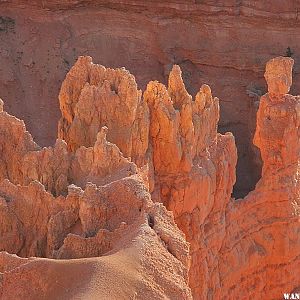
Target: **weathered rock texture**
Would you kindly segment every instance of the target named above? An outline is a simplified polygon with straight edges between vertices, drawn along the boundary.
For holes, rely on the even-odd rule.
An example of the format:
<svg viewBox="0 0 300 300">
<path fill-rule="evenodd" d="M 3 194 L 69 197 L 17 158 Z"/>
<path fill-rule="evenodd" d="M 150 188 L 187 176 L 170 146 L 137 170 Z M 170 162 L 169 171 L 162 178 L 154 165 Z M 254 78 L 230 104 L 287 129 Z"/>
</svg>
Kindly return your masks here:
<svg viewBox="0 0 300 300">
<path fill-rule="evenodd" d="M 165 1 L 149 0 L 145 1 L 127 0 L 95 0 L 41 1 L 7 0 L 0 3 L 0 95 L 6 102 L 8 112 L 24 120 L 35 140 L 42 146 L 53 145 L 56 139 L 56 129 L 60 114 L 57 98 L 62 80 L 79 55 L 91 55 L 96 62 L 111 68 L 115 68 L 124 66 L 135 75 L 138 85 L 144 89 L 149 81 L 156 79 L 166 84 L 169 72 L 174 63 L 180 65 L 187 87 L 191 94 L 195 95 L 203 82 L 208 83 L 220 100 L 221 111 L 219 127 L 221 132 L 232 131 L 235 137 L 239 154 L 237 168 L 237 182 L 234 189 L 237 196 L 245 195 L 253 188 L 260 177 L 260 162 L 257 149 L 251 146 L 255 128 L 256 104 L 259 97 L 267 91 L 263 76 L 265 63 L 272 57 L 285 54 L 289 46 L 296 62 L 294 70 L 295 83 L 293 93 L 300 94 L 300 74 L 299 70 L 300 52 L 299 18 L 300 4 L 296 0 L 251 1 L 171 0 Z"/>
<path fill-rule="evenodd" d="M 266 297 L 273 299 L 281 298 L 284 291 L 293 292 L 299 292 L 300 286 L 300 226 L 299 219 L 300 215 L 299 204 L 299 165 L 300 143 L 299 134 L 300 116 L 299 112 L 300 98 L 288 94 L 292 81 L 292 73 L 293 59 L 284 57 L 279 57 L 268 61 L 266 68 L 265 76 L 268 86 L 268 93 L 261 97 L 257 120 L 257 124 L 254 142 L 260 149 L 263 162 L 263 174 L 254 191 L 249 194 L 245 199 L 230 203 L 226 211 L 227 231 L 222 250 L 223 254 L 222 261 L 224 262 L 220 267 L 220 273 L 224 275 L 224 286 L 229 292 L 230 296 L 237 294 L 246 297 L 250 296 L 255 298 Z"/>
<path fill-rule="evenodd" d="M 185 88 L 180 67 L 175 64 L 170 72 L 168 86 L 156 81 L 149 82 L 143 94 L 137 88 L 134 77 L 123 69 L 112 70 L 93 64 L 90 57 L 80 57 L 63 82 L 59 98 L 62 116 L 58 126 L 59 138 L 54 147 L 40 149 L 26 130 L 23 122 L 4 112 L 0 112 L 1 153 L 0 194 L 2 198 L 0 231 L 3 238 L 0 243 L 1 249 L 22 257 L 35 256 L 62 259 L 58 261 L 34 258 L 26 259 L 3 253 L 0 259 L 3 299 L 27 298 L 30 293 L 21 279 L 18 289 L 13 287 L 13 281 L 29 271 L 38 273 L 30 279 L 46 291 L 46 296 L 61 295 L 63 287 L 82 297 L 89 297 L 93 291 L 104 297 L 106 292 L 101 288 L 115 277 L 115 260 L 121 265 L 134 264 L 140 272 L 120 275 L 128 285 L 119 287 L 112 297 L 118 298 L 136 294 L 136 298 L 167 297 L 174 299 L 189 299 L 191 295 L 187 283 L 191 288 L 194 299 L 217 299 L 260 298 L 280 299 L 285 292 L 295 292 L 300 286 L 300 204 L 299 200 L 300 116 L 300 98 L 288 94 L 292 81 L 293 59 L 280 56 L 267 63 L 265 75 L 269 92 L 260 98 L 254 143 L 260 150 L 263 163 L 262 176 L 255 189 L 244 199 L 231 199 L 235 176 L 237 153 L 232 133 L 221 134 L 217 132 L 219 117 L 219 99 L 212 96 L 210 86 L 203 84 L 193 100 Z M 91 286 L 85 295 L 80 294 L 86 283 L 62 279 L 62 290 L 44 284 L 48 277 L 52 278 L 75 270 L 85 263 L 94 269 L 92 281 L 101 286 Z M 187 244 L 173 221 L 183 232 L 190 245 L 191 263 Z M 45 264 L 51 271 L 46 274 L 39 274 Z M 103 268 L 108 266 L 113 271 L 103 275 Z M 95 265 L 95 259 L 85 261 L 84 257 L 98 257 Z M 69 258 L 80 258 L 79 265 L 74 262 Z"/>
<path fill-rule="evenodd" d="M 105 184 L 117 179 L 135 174 L 137 169 L 136 165 L 123 157 L 117 146 L 106 141 L 107 128 L 103 127 L 96 135 L 96 141 L 93 147 L 81 147 L 74 153 L 68 152 L 66 143 L 62 140 L 58 139 L 54 147 L 45 148 L 41 149 L 32 139 L 31 135 L 26 131 L 24 123 L 18 119 L 4 112 L 0 114 L 1 135 L 4 141 L 1 145 L 1 153 L 0 180 L 7 179 L 16 184 L 26 185 L 35 180 L 40 181 L 48 191 L 56 195 L 66 192 L 68 184 L 73 183 L 83 188 L 87 182 L 93 182 L 99 185 Z"/>
<path fill-rule="evenodd" d="M 148 108 L 141 98 L 141 91 L 137 89 L 137 85 L 135 81 L 134 76 L 124 69 L 107 69 L 102 66 L 93 64 L 91 57 L 80 57 L 74 66 L 68 74 L 66 79 L 63 83 L 59 96 L 60 106 L 62 113 L 62 117 L 59 123 L 58 136 L 66 141 L 70 150 L 74 151 L 81 146 L 93 146 L 96 140 L 96 136 L 102 126 L 107 126 L 109 129 L 108 139 L 117 145 L 124 155 L 131 158 L 140 165 L 145 160 L 148 143 L 148 129 L 149 125 Z"/>
<path fill-rule="evenodd" d="M 213 281 L 216 285 L 215 278 L 210 277 L 209 272 L 215 265 L 217 261 L 214 257 L 222 245 L 222 239 L 211 238 L 211 243 L 205 240 L 209 230 L 203 234 L 201 226 L 207 226 L 219 234 L 225 233 L 224 209 L 231 196 L 232 188 L 235 181 L 236 150 L 232 134 L 221 135 L 217 133 L 217 125 L 219 118 L 219 99 L 212 97 L 209 86 L 203 85 L 193 101 L 191 96 L 187 92 L 181 77 L 181 72 L 178 66 L 174 66 L 169 77 L 168 91 L 163 84 L 156 82 L 150 82 L 147 87 L 144 96 L 150 108 L 150 141 L 153 151 L 153 159 L 155 186 L 153 198 L 164 203 L 168 209 L 173 211 L 178 226 L 182 229 L 191 245 L 192 264 L 190 271 L 190 284 L 195 298 L 203 299 L 210 287 L 208 282 Z"/>
<path fill-rule="evenodd" d="M 174 214 L 176 223 L 182 229 L 191 245 L 192 264 L 190 270 L 190 284 L 195 299 L 216 298 L 235 298 L 240 296 L 257 298 L 261 295 L 276 297 L 280 297 L 285 288 L 290 291 L 299 285 L 298 279 L 299 273 L 293 270 L 299 263 L 299 223 L 295 213 L 299 204 L 297 198 L 297 170 L 290 167 L 291 162 L 298 161 L 299 152 L 298 145 L 298 124 L 294 117 L 288 114 L 277 124 L 268 117 L 261 116 L 266 95 L 262 97 L 259 111 L 255 143 L 261 150 L 264 165 L 263 176 L 256 189 L 244 201 L 231 201 L 231 192 L 235 181 L 236 151 L 232 134 L 221 135 L 217 133 L 217 125 L 219 117 L 219 100 L 213 97 L 210 89 L 207 85 L 203 85 L 193 100 L 186 90 L 181 75 L 181 69 L 175 65 L 170 73 L 168 88 L 158 82 L 149 82 L 142 99 L 149 105 L 149 142 L 148 149 L 150 159 L 148 169 L 153 169 L 154 186 L 152 196 L 154 200 L 164 203 Z M 291 111 L 288 98 L 294 99 L 294 106 L 296 110 L 298 101 L 296 97 L 281 95 L 288 92 L 291 81 L 292 58 L 277 58 L 267 64 L 266 73 L 270 94 L 276 99 L 281 96 L 282 111 Z M 271 177 L 267 176 L 265 170 L 271 166 L 268 157 L 273 161 L 273 153 L 283 152 L 289 175 L 279 184 L 278 175 Z M 274 167 L 274 172 L 286 168 L 278 162 Z M 288 193 L 289 201 L 284 201 L 280 193 Z M 290 248 L 289 242 L 295 246 L 294 251 L 285 252 Z M 260 143 L 260 135 L 265 139 L 265 143 Z M 271 108 L 275 115 L 284 116 Z M 288 242 L 281 237 L 288 236 Z M 242 284 L 244 293 L 239 289 Z M 281 192 L 276 196 L 278 188 Z M 275 273 L 271 277 L 268 272 Z M 285 276 L 279 277 L 283 271 Z M 276 279 L 276 284 L 271 283 Z"/>
<path fill-rule="evenodd" d="M 40 299 L 42 294 L 44 299 L 96 298 L 123 299 L 157 299 L 162 298 L 177 299 L 191 299 L 191 292 L 188 286 L 188 271 L 190 263 L 189 246 L 174 222 L 173 215 L 161 204 L 152 202 L 150 195 L 142 179 L 137 173 L 137 166 L 124 157 L 116 145 L 106 141 L 107 127 L 102 127 L 96 135 L 93 147 L 80 147 L 74 152 L 69 152 L 66 142 L 58 139 L 54 148 L 41 148 L 33 142 L 31 135 L 26 131 L 24 123 L 3 111 L 1 100 L 0 125 L 1 172 L 0 183 L 0 250 L 16 254 L 20 257 L 12 256 L 4 252 L 0 253 L 0 299 Z M 34 258 L 22 259 L 26 257 L 41 257 L 65 259 L 59 262 Z M 77 261 L 71 260 L 75 258 L 82 259 Z M 86 259 L 92 257 L 96 259 Z"/>
</svg>

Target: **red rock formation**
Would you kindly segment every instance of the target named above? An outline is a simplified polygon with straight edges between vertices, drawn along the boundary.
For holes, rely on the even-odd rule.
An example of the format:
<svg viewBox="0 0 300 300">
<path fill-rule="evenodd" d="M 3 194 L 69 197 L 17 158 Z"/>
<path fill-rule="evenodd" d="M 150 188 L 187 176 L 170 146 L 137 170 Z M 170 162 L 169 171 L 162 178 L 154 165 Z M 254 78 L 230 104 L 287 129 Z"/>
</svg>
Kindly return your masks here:
<svg viewBox="0 0 300 300">
<path fill-rule="evenodd" d="M 116 276 L 115 261 L 119 261 L 121 265 L 134 264 L 140 272 L 121 273 L 130 287 L 121 286 L 114 295 L 117 299 L 135 294 L 137 298 L 153 298 L 187 299 L 191 297 L 187 284 L 187 275 L 194 299 L 281 298 L 283 293 L 296 291 L 300 285 L 299 190 L 299 98 L 287 94 L 291 86 L 293 59 L 280 57 L 268 62 L 265 75 L 269 92 L 261 97 L 254 143 L 260 149 L 263 162 L 262 177 L 255 189 L 245 199 L 233 200 L 231 196 L 234 183 L 237 154 L 233 134 L 222 135 L 216 132 L 219 119 L 219 100 L 213 96 L 209 86 L 204 84 L 194 98 L 186 91 L 179 66 L 174 66 L 169 76 L 168 88 L 156 81 L 149 82 L 143 95 L 137 88 L 133 76 L 123 69 L 113 70 L 92 63 L 90 57 L 81 57 L 65 79 L 60 94 L 62 118 L 59 124 L 59 136 L 67 141 L 58 140 L 53 148 L 41 148 L 34 143 L 23 122 L 0 111 L 1 153 L 0 176 L 1 216 L 0 231 L 1 235 L 0 248 L 23 257 L 36 256 L 61 259 L 61 266 L 56 260 L 26 259 L 2 253 L 0 259 L 1 290 L 3 299 L 14 299 L 37 295 L 25 288 L 23 280 L 14 290 L 11 282 L 24 276 L 45 290 L 45 295 L 61 297 L 63 290 L 44 285 L 47 278 L 61 277 L 61 273 L 81 269 L 85 263 L 95 270 L 92 282 L 100 282 L 100 288 L 92 284 L 83 297 L 90 297 L 92 292 L 105 297 L 105 284 L 111 288 L 112 276 Z M 85 282 L 62 280 L 62 286 L 80 296 L 77 286 L 86 287 Z M 189 270 L 188 246 L 173 220 L 190 243 L 191 265 Z M 42 267 L 48 266 L 51 271 L 41 275 Z M 63 259 L 80 258 L 79 264 Z M 103 276 L 103 267 L 113 271 Z M 99 257 L 85 261 L 85 257 Z M 33 270 L 38 276 L 28 275 Z M 126 129 L 125 139 L 121 133 Z M 148 184 L 152 198 L 147 189 Z"/>
<path fill-rule="evenodd" d="M 158 82 L 150 82 L 143 96 L 149 107 L 150 116 L 149 139 L 149 149 L 151 153 L 154 177 L 154 187 L 152 196 L 155 201 L 163 202 L 174 214 L 176 222 L 191 244 L 192 261 L 190 271 L 190 284 L 195 299 L 216 298 L 236 298 L 241 295 L 245 297 L 250 296 L 256 298 L 260 295 L 279 297 L 286 289 L 290 291 L 297 286 L 298 272 L 291 272 L 291 268 L 299 263 L 297 257 L 300 251 L 299 240 L 296 236 L 299 224 L 291 209 L 298 206 L 295 196 L 298 190 L 295 168 L 293 172 L 289 164 L 298 161 L 299 151 L 297 144 L 298 136 L 296 116 L 291 116 L 288 112 L 292 111 L 291 105 L 297 107 L 297 97 L 283 96 L 288 90 L 291 83 L 291 72 L 292 60 L 288 58 L 278 58 L 267 64 L 266 77 L 268 81 L 270 94 L 281 103 L 282 109 L 270 108 L 270 113 L 282 118 L 278 124 L 272 122 L 260 112 L 265 110 L 266 95 L 262 97 L 259 112 L 255 143 L 261 150 L 264 163 L 263 176 L 256 189 L 244 200 L 235 201 L 231 199 L 232 188 L 235 181 L 236 150 L 232 134 L 221 135 L 217 133 L 217 125 L 219 117 L 219 100 L 212 97 L 211 90 L 207 85 L 203 85 L 193 101 L 187 92 L 181 77 L 181 69 L 175 65 L 170 73 L 168 88 Z M 286 166 L 292 173 L 284 180 L 285 184 L 280 183 L 277 175 L 270 177 L 266 175 L 266 170 L 273 166 L 277 170 Z M 286 256 L 281 236 L 287 234 L 297 247 Z M 280 277 L 281 272 L 285 272 L 287 278 L 275 280 L 280 287 L 275 288 L 271 283 L 276 278 L 268 274 L 269 265 L 273 265 L 275 276 Z M 278 189 L 288 192 L 289 204 L 283 200 L 283 194 L 276 195 Z M 285 165 L 279 164 L 277 151 L 282 151 Z M 277 209 L 271 210 L 269 206 L 275 203 L 282 198 Z M 278 266 L 279 262 L 277 257 L 283 255 L 282 265 Z M 280 220 L 285 221 L 281 226 L 277 225 Z M 285 227 L 287 220 L 290 224 L 290 228 Z M 238 287 L 243 285 L 243 293 Z M 292 283 L 286 285 L 287 280 Z M 289 181 L 290 185 L 285 187 Z"/>
<path fill-rule="evenodd" d="M 148 129 L 149 123 L 148 112 L 148 108 L 141 98 L 141 91 L 139 91 L 133 75 L 124 69 L 107 69 L 102 66 L 93 64 L 91 57 L 80 57 L 63 82 L 59 97 L 61 112 L 62 110 L 62 117 L 59 123 L 58 134 L 59 138 L 64 139 L 67 143 L 69 148 L 73 151 L 77 149 L 81 146 L 93 146 L 96 140 L 97 134 L 102 126 L 107 126 L 109 130 L 108 138 L 119 147 L 123 154 L 127 157 L 131 157 L 136 162 L 140 164 L 145 160 L 146 152 L 148 144 Z"/>
<path fill-rule="evenodd" d="M 300 276 L 299 199 L 298 169 L 299 161 L 299 98 L 287 94 L 291 84 L 293 59 L 280 57 L 268 62 L 265 75 L 268 84 L 269 92 L 261 98 L 258 114 L 257 128 L 254 141 L 261 151 L 263 162 L 263 175 L 255 190 L 242 200 L 230 200 L 230 194 L 234 178 L 234 145 L 226 141 L 230 136 L 218 136 L 216 152 L 210 151 L 212 155 L 212 162 L 216 170 L 216 183 L 214 201 L 209 207 L 209 202 L 205 201 L 194 192 L 192 201 L 187 198 L 188 203 L 194 203 L 197 198 L 199 209 L 188 214 L 177 217 L 175 208 L 175 219 L 180 228 L 185 232 L 187 240 L 191 242 L 192 265 L 190 271 L 190 282 L 195 300 L 208 298 L 221 299 L 254 298 L 252 299 L 269 298 L 273 299 L 281 298 L 284 292 L 290 293 L 299 289 L 300 283 Z M 199 190 L 206 190 L 206 185 L 202 184 Z M 208 211 L 202 219 L 202 213 Z M 169 199 L 176 199 L 173 194 Z"/>
<path fill-rule="evenodd" d="M 217 125 L 219 117 L 219 102 L 218 98 L 213 98 L 209 86 L 203 85 L 193 101 L 191 96 L 187 92 L 181 77 L 181 72 L 179 66 L 174 66 L 170 74 L 168 91 L 164 85 L 154 82 L 150 82 L 144 95 L 150 109 L 150 140 L 153 151 L 153 160 L 155 179 L 155 190 L 153 194 L 154 199 L 161 201 L 174 212 L 176 222 L 186 235 L 187 239 L 191 244 L 192 264 L 190 270 L 190 283 L 195 299 L 202 299 L 207 297 L 208 290 L 212 288 L 210 282 L 216 285 L 216 278 L 210 274 L 212 269 L 216 267 L 217 258 L 212 257 L 217 254 L 222 244 L 221 236 L 225 235 L 224 211 L 230 197 L 235 180 L 236 150 L 232 134 L 221 135 L 217 133 Z M 216 233 L 217 238 L 212 237 Z"/>
<path fill-rule="evenodd" d="M 152 202 L 148 191 L 137 171 L 136 165 L 123 157 L 117 146 L 106 141 L 107 128 L 103 127 L 98 133 L 93 147 L 80 147 L 74 152 L 68 152 L 66 143 L 59 139 L 53 148 L 41 148 L 34 143 L 23 122 L 2 111 L 0 114 L 1 150 L 0 211 L 0 250 L 18 254 L 21 257 L 42 257 L 66 259 L 80 258 L 80 261 L 62 260 L 60 264 L 52 260 L 45 260 L 34 258 L 27 260 L 2 252 L 0 262 L 0 299 L 38 299 L 42 293 L 46 299 L 69 297 L 68 292 L 79 297 L 101 298 L 110 293 L 117 298 L 144 297 L 149 299 L 166 297 L 170 298 L 191 299 L 191 293 L 187 283 L 190 260 L 188 244 L 174 222 L 173 215 L 160 204 Z M 65 280 L 64 277 L 75 271 L 83 274 L 84 279 Z M 93 270 L 94 281 L 87 286 L 88 270 Z M 121 270 L 127 266 L 128 273 Z M 98 257 L 98 259 L 85 259 L 91 257 Z M 116 275 L 119 269 L 122 275 Z M 115 284 L 121 285 L 115 290 Z M 44 267 L 50 271 L 44 272 Z M 85 293 L 81 294 L 84 286 Z M 36 285 L 36 290 L 31 289 Z"/>
<path fill-rule="evenodd" d="M 106 141 L 107 128 L 104 127 L 96 134 L 94 146 L 87 148 L 83 146 L 79 148 L 73 153 L 68 153 L 66 144 L 63 140 L 58 139 L 54 147 L 50 147 L 41 149 L 32 139 L 31 135 L 26 131 L 24 123 L 3 111 L 0 116 L 1 133 L 3 137 L 1 145 L 1 150 L 0 180 L 7 179 L 16 184 L 26 185 L 35 180 L 41 181 L 45 188 L 56 196 L 66 191 L 68 184 L 73 183 L 83 188 L 87 182 L 94 182 L 95 184 L 102 185 L 110 182 L 136 173 L 137 169 L 134 163 L 123 157 L 116 145 Z M 12 165 L 11 161 L 15 162 Z"/>
<path fill-rule="evenodd" d="M 239 155 L 239 161 L 237 167 L 238 180 L 235 186 L 235 192 L 238 197 L 244 196 L 258 181 L 260 173 L 257 167 L 260 163 L 253 153 L 251 145 L 255 127 L 247 123 L 255 124 L 256 106 L 256 98 L 250 98 L 247 94 L 250 85 L 251 92 L 260 96 L 265 93 L 266 87 L 263 79 L 264 65 L 273 55 L 285 55 L 289 46 L 294 58 L 299 61 L 300 46 L 299 25 L 299 4 L 296 0 L 251 1 L 171 0 L 165 1 L 149 0 L 145 1 L 127 0 L 96 0 L 41 1 L 7 0 L 0 2 L 0 66 L 0 96 L 6 101 L 7 111 L 25 121 L 27 127 L 39 144 L 43 146 L 53 145 L 56 139 L 57 122 L 60 117 L 57 95 L 65 75 L 80 55 L 91 55 L 95 61 L 111 68 L 115 68 L 124 66 L 135 75 L 139 87 L 144 88 L 150 80 L 157 79 L 165 83 L 173 64 L 180 64 L 188 91 L 194 95 L 198 92 L 198 87 L 204 82 L 209 84 L 214 92 L 220 99 L 221 113 L 219 127 L 221 132 L 232 131 L 236 139 Z M 296 63 L 294 75 L 295 79 L 294 91 L 299 91 L 300 83 L 300 73 Z"/>
</svg>

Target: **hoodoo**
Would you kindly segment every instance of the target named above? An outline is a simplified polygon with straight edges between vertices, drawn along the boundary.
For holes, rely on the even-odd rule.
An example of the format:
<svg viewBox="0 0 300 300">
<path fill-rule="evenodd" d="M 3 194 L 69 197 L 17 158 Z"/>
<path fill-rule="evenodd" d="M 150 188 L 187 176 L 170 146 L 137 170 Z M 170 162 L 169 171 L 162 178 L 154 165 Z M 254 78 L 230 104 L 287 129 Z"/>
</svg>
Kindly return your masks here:
<svg viewBox="0 0 300 300">
<path fill-rule="evenodd" d="M 84 56 L 78 59 L 65 78 L 59 94 L 61 117 L 58 126 L 58 139 L 53 147 L 41 148 L 26 129 L 24 122 L 8 114 L 0 100 L 0 255 L 0 299 L 39 299 L 42 294 L 45 299 L 247 299 L 280 299 L 284 293 L 300 293 L 300 169 L 300 97 L 288 95 L 292 82 L 293 58 L 279 57 L 270 60 L 266 66 L 265 76 L 269 91 L 260 98 L 254 143 L 260 150 L 263 163 L 261 178 L 254 189 L 243 199 L 232 199 L 233 186 L 236 180 L 237 152 L 233 133 L 217 133 L 219 118 L 219 100 L 208 85 L 203 84 L 194 98 L 187 92 L 180 67 L 175 64 L 169 74 L 168 87 L 157 81 L 149 82 L 144 92 L 138 89 L 134 76 L 124 69 L 111 69 L 93 63 L 91 57 Z"/>
</svg>

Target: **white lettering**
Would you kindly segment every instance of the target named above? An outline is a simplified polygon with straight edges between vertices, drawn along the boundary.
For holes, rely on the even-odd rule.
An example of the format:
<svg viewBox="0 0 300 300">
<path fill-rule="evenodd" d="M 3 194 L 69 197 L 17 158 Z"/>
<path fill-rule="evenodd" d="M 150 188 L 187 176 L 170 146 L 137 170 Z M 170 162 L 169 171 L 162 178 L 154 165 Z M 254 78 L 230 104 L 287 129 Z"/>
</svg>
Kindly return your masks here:
<svg viewBox="0 0 300 300">
<path fill-rule="evenodd" d="M 285 293 L 283 294 L 284 298 L 284 299 L 288 300 L 289 299 L 297 300 L 298 299 L 300 300 L 300 293 L 296 293 L 288 294 L 290 293 Z"/>
</svg>

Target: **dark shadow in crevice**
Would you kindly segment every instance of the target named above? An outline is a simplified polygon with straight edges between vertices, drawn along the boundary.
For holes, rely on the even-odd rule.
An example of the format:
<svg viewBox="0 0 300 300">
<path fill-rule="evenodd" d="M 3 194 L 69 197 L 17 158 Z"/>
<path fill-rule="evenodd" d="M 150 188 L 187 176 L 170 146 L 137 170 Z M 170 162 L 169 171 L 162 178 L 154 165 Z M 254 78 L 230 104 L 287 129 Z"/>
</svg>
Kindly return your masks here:
<svg viewBox="0 0 300 300">
<path fill-rule="evenodd" d="M 237 148 L 238 159 L 236 169 L 236 182 L 233 188 L 233 192 L 232 197 L 236 199 L 243 198 L 251 191 L 255 189 L 256 184 L 261 177 L 261 169 L 262 165 L 261 160 L 259 149 L 253 145 L 252 141 L 253 139 L 253 133 L 249 132 L 246 124 L 240 123 L 238 124 L 227 124 L 223 127 L 219 126 L 218 131 L 223 134 L 228 131 L 232 132 L 235 137 L 236 144 Z"/>
</svg>

